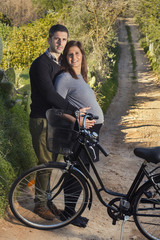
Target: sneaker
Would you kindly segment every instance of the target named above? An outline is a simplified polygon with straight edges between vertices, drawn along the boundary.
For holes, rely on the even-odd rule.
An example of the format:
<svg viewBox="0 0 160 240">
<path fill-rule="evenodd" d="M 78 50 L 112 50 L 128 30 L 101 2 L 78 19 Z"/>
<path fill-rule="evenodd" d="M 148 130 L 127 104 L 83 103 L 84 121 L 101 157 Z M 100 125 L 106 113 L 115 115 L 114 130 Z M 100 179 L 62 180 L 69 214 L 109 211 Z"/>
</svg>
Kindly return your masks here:
<svg viewBox="0 0 160 240">
<path fill-rule="evenodd" d="M 35 206 L 34 210 L 34 214 L 35 213 L 42 218 L 46 220 L 53 220 L 54 218 L 54 216 L 51 212 L 47 207 L 38 205 L 39 206 Z"/>
</svg>

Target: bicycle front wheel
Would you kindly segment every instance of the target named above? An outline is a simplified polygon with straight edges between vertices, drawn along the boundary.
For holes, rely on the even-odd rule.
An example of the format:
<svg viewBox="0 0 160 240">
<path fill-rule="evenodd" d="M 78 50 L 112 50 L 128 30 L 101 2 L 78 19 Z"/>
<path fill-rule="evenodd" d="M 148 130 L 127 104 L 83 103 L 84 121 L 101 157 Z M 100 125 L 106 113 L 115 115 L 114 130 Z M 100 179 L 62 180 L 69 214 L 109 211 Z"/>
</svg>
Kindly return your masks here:
<svg viewBox="0 0 160 240">
<path fill-rule="evenodd" d="M 66 170 L 66 163 L 49 163 L 49 164 L 37 166 L 27 171 L 14 182 L 12 186 L 10 191 L 9 198 L 10 207 L 13 213 L 18 220 L 30 227 L 41 229 L 54 229 L 58 228 L 63 227 L 70 223 L 77 217 L 82 214 L 87 204 L 88 200 L 88 187 L 86 183 L 85 179 L 82 174 L 78 171 L 74 169 Z M 51 215 L 53 215 L 52 219 L 45 219 L 34 211 L 38 203 L 43 204 L 43 205 L 47 210 L 52 212 Z"/>
<path fill-rule="evenodd" d="M 149 182 L 144 185 L 138 193 L 135 199 L 134 208 L 134 219 L 137 226 L 140 231 L 147 239 L 152 240 L 160 240 L 160 191 L 155 189 L 155 188 L 151 182 Z M 158 179 L 155 179 L 156 184 L 160 186 L 160 178 L 156 178 Z"/>
</svg>

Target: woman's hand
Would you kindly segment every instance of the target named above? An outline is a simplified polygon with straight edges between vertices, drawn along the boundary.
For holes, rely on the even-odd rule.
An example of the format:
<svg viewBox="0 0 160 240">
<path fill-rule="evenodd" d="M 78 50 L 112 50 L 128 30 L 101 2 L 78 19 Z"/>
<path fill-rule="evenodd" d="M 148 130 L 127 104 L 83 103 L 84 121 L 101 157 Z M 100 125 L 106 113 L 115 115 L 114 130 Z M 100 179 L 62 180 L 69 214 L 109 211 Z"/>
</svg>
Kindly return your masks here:
<svg viewBox="0 0 160 240">
<path fill-rule="evenodd" d="M 83 116 L 82 117 L 81 115 L 83 115 L 83 112 L 85 114 L 87 111 L 88 110 L 92 107 L 84 107 L 86 108 L 82 108 L 79 110 L 80 112 L 80 127 L 83 125 Z M 94 126 L 96 122 L 97 121 L 93 120 L 86 119 L 85 124 L 85 128 L 88 129 Z"/>
<path fill-rule="evenodd" d="M 85 124 L 85 128 L 87 129 L 91 128 L 95 125 L 96 121 L 94 120 L 92 120 L 86 119 Z"/>
</svg>

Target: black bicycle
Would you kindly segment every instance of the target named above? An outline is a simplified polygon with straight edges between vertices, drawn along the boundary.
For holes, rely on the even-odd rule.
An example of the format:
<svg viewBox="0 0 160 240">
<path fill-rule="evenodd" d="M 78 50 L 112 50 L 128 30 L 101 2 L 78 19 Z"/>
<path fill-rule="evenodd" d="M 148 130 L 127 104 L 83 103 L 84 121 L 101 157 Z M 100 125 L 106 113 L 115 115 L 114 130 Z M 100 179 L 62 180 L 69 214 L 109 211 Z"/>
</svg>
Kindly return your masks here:
<svg viewBox="0 0 160 240">
<path fill-rule="evenodd" d="M 119 220 L 125 221 L 132 215 L 136 225 L 140 231 L 147 239 L 154 240 L 160 240 L 160 173 L 157 174 L 160 167 L 156 167 L 151 171 L 147 170 L 147 163 L 157 164 L 160 163 L 160 147 L 148 148 L 138 148 L 134 149 L 134 154 L 144 160 L 130 188 L 126 194 L 116 192 L 112 191 L 105 187 L 97 171 L 93 160 L 90 153 L 91 150 L 95 144 L 106 157 L 108 154 L 99 143 L 97 134 L 91 132 L 85 128 L 85 123 L 86 119 L 95 119 L 96 117 L 91 114 L 85 114 L 83 122 L 83 127 L 77 130 L 78 122 L 75 118 L 61 110 L 49 109 L 46 114 L 48 123 L 47 136 L 47 145 L 49 150 L 54 153 L 59 153 L 64 155 L 64 162 L 52 162 L 34 167 L 25 172 L 15 180 L 11 188 L 9 196 L 9 201 L 11 209 L 16 218 L 28 226 L 39 229 L 55 229 L 63 227 L 73 222 L 77 217 L 81 215 L 87 206 L 90 210 L 92 203 L 92 191 L 91 184 L 99 200 L 107 209 L 108 214 L 113 220 L 113 225 Z M 47 205 L 54 216 L 52 220 L 45 220 L 34 213 L 35 199 L 40 196 Z M 79 155 L 83 148 L 88 157 L 90 165 L 98 181 L 100 188 L 96 184 Z M 44 191 L 41 181 L 38 180 L 40 176 L 47 176 L 48 183 Z M 115 196 L 108 204 L 102 196 L 102 192 Z M 76 150 L 73 150 L 76 142 Z M 145 182 L 141 182 L 144 178 Z"/>
</svg>

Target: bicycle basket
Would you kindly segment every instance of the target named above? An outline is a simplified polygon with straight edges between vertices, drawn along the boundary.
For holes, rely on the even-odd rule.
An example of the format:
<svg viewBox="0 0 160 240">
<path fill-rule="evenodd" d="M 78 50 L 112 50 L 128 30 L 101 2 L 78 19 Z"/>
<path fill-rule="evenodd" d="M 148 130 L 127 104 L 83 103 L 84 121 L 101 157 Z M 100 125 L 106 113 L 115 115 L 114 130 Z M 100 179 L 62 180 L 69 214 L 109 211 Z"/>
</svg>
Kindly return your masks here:
<svg viewBox="0 0 160 240">
<path fill-rule="evenodd" d="M 67 111 L 56 109 L 50 109 L 46 111 L 47 127 L 47 147 L 50 152 L 66 155 L 70 154 L 72 151 L 73 146 L 78 136 L 79 132 L 75 130 L 76 119 L 74 117 L 67 113 Z"/>
</svg>

